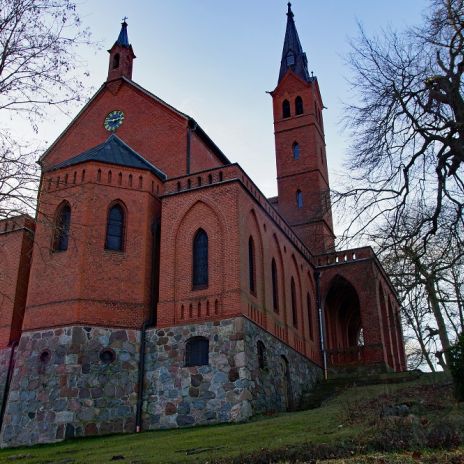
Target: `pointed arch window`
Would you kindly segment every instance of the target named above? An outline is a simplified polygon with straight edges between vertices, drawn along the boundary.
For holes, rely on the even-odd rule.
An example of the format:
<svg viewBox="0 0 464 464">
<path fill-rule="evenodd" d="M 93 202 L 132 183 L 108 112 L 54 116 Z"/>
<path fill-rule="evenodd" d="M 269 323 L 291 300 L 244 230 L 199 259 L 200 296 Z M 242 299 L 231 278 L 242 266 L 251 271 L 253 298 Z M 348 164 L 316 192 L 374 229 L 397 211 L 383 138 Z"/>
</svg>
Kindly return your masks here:
<svg viewBox="0 0 464 464">
<path fill-rule="evenodd" d="M 117 53 L 114 55 L 113 62 L 113 69 L 117 69 L 119 67 L 120 63 L 120 55 L 121 54 Z"/>
<path fill-rule="evenodd" d="M 195 366 L 208 365 L 209 361 L 209 341 L 206 337 L 191 337 L 186 343 L 185 360 L 185 366 Z"/>
<path fill-rule="evenodd" d="M 308 291 L 306 296 L 307 312 L 308 316 L 309 332 L 310 340 L 313 340 L 313 329 L 311 305 L 311 301 L 310 296 Z"/>
<path fill-rule="evenodd" d="M 292 276 L 291 281 L 291 298 L 292 316 L 292 320 L 294 328 L 298 327 L 297 308 L 296 291 L 294 278 Z"/>
<path fill-rule="evenodd" d="M 118 203 L 111 206 L 108 212 L 107 225 L 105 249 L 109 250 L 118 251 L 123 251 L 124 247 L 124 239 L 125 219 L 125 215 L 123 207 Z"/>
<path fill-rule="evenodd" d="M 296 202 L 297 208 L 302 208 L 303 206 L 303 196 L 301 190 L 297 190 L 296 195 Z"/>
<path fill-rule="evenodd" d="M 205 231 L 200 228 L 195 234 L 193 242 L 193 261 L 192 284 L 194 289 L 199 288 L 205 288 L 208 284 L 208 237 Z"/>
<path fill-rule="evenodd" d="M 276 263 L 274 258 L 273 257 L 271 266 L 272 282 L 272 288 L 273 306 L 274 312 L 278 313 L 279 311 L 279 304 L 278 283 L 278 276 Z"/>
<path fill-rule="evenodd" d="M 254 241 L 252 237 L 252 236 L 249 237 L 248 246 L 248 251 L 249 273 L 249 289 L 251 293 L 255 294 L 256 292 L 256 282 L 255 259 L 255 250 Z"/>
<path fill-rule="evenodd" d="M 282 112 L 283 118 L 287 118 L 291 116 L 290 105 L 289 101 L 288 100 L 284 100 L 282 104 Z"/>
<path fill-rule="evenodd" d="M 298 143 L 296 142 L 295 141 L 292 147 L 293 158 L 296 160 L 298 160 L 300 156 L 300 148 Z"/>
<path fill-rule="evenodd" d="M 295 113 L 296 115 L 300 115 L 304 113 L 303 102 L 301 96 L 297 96 L 295 100 Z"/>
<path fill-rule="evenodd" d="M 71 208 L 68 202 L 64 202 L 58 209 L 55 222 L 53 249 L 55 251 L 64 251 L 68 250 L 69 234 L 71 218 Z"/>
</svg>

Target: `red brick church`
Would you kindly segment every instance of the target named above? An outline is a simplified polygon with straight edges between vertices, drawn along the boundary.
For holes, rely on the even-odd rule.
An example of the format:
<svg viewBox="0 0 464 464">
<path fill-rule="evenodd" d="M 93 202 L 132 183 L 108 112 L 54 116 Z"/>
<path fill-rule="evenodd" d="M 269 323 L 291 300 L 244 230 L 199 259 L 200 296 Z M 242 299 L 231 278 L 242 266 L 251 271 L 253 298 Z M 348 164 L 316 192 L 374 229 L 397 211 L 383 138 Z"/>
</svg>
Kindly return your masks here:
<svg viewBox="0 0 464 464">
<path fill-rule="evenodd" d="M 370 247 L 335 251 L 322 111 L 323 105 L 317 77 L 310 75 L 289 3 L 286 31 L 277 86 L 272 94 L 274 120 L 278 197 L 266 198 L 239 165 L 231 162 L 193 118 L 183 113 L 131 80 L 135 55 L 128 38 L 126 21 L 109 53 L 108 79 L 39 160 L 42 171 L 36 219 L 25 215 L 0 221 L 0 446 L 58 441 L 70 437 L 245 420 L 256 413 L 297 408 L 302 395 L 333 369 L 363 365 L 400 372 L 406 368 L 398 304 L 392 285 Z"/>
</svg>

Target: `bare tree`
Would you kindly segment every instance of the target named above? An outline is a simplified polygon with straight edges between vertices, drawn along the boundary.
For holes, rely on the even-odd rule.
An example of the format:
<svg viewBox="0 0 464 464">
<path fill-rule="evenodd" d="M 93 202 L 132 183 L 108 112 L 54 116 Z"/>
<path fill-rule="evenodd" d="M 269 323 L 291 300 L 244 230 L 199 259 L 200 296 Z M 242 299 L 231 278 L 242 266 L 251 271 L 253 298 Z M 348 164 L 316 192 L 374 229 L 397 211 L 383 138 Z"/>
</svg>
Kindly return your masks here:
<svg viewBox="0 0 464 464">
<path fill-rule="evenodd" d="M 355 208 L 356 216 L 351 222 L 347 236 L 361 234 L 369 229 L 377 218 L 387 216 L 390 231 L 394 231 L 401 223 L 403 216 L 413 208 L 418 220 L 408 233 L 422 238 L 426 243 L 437 231 L 442 213 L 446 208 L 449 229 L 461 230 L 463 226 L 464 184 L 462 174 L 464 163 L 464 110 L 463 87 L 464 57 L 464 0 L 432 0 L 422 27 L 411 28 L 403 33 L 386 31 L 379 37 L 368 37 L 360 26 L 360 38 L 355 42 L 349 60 L 353 73 L 352 84 L 356 101 L 347 107 L 346 124 L 351 133 L 353 142 L 349 154 L 349 172 L 353 173 L 346 191 L 335 193 L 335 201 L 345 209 L 348 203 Z"/>
<path fill-rule="evenodd" d="M 69 0 L 0 0 L 0 197 L 0 219 L 19 212 L 30 211 L 34 204 L 35 196 L 38 180 L 38 171 L 34 163 L 39 153 L 39 148 L 33 149 L 22 137 L 18 128 L 20 119 L 24 120 L 37 132 L 40 121 L 48 112 L 51 106 L 58 107 L 63 110 L 66 105 L 81 98 L 84 86 L 83 79 L 86 75 L 80 71 L 82 65 L 77 58 L 76 47 L 84 43 L 89 43 L 89 32 L 82 27 L 75 3 Z"/>
<path fill-rule="evenodd" d="M 464 250 L 460 236 L 450 232 L 444 211 L 437 224 L 437 231 L 425 244 L 422 239 L 412 233 L 417 227 L 416 223 L 421 220 L 421 216 L 410 215 L 407 221 L 403 215 L 401 224 L 397 224 L 394 232 L 390 231 L 388 226 L 380 229 L 376 235 L 372 234 L 371 239 L 375 243 L 385 267 L 390 276 L 402 303 L 402 318 L 420 351 L 421 357 L 414 357 L 424 362 L 432 369 L 435 361 L 445 370 L 449 364 L 447 351 L 464 329 L 462 309 L 464 302 L 462 279 L 464 267 Z"/>
</svg>

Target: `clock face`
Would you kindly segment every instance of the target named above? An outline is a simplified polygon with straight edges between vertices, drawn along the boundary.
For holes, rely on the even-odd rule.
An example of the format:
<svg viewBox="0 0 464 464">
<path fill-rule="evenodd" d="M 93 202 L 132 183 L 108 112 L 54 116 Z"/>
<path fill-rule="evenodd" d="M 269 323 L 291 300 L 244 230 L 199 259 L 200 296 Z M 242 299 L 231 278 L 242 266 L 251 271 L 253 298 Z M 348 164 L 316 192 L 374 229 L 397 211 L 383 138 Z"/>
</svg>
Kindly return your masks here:
<svg viewBox="0 0 464 464">
<path fill-rule="evenodd" d="M 119 110 L 114 110 L 109 113 L 106 117 L 104 121 L 104 126 L 106 130 L 110 131 L 114 131 L 118 128 L 120 127 L 123 122 L 125 117 L 123 112 Z"/>
</svg>

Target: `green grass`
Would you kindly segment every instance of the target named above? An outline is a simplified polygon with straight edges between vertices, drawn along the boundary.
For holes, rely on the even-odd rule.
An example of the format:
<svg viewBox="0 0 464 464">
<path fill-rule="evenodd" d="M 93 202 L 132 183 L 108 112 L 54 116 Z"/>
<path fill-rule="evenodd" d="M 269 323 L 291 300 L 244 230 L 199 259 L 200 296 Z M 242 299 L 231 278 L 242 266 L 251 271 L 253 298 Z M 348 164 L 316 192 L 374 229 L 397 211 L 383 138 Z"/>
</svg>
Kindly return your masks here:
<svg viewBox="0 0 464 464">
<path fill-rule="evenodd" d="M 414 383 L 360 387 L 348 389 L 322 407 L 314 410 L 280 414 L 270 417 L 259 417 L 245 424 L 212 426 L 149 432 L 130 435 L 118 435 L 94 438 L 80 439 L 55 444 L 5 450 L 0 450 L 0 463 L 66 463 L 81 464 L 110 462 L 114 456 L 124 456 L 124 462 L 141 463 L 204 463 L 224 458 L 255 453 L 264 448 L 281 448 L 307 444 L 328 444 L 347 443 L 369 434 L 370 427 L 368 419 L 369 412 L 358 415 L 357 411 L 370 404 L 375 405 L 378 398 L 393 397 L 399 399 L 415 395 L 415 388 L 420 388 L 425 383 L 435 382 L 435 378 L 427 377 Z M 463 407 L 440 397 L 441 407 L 430 412 L 432 416 L 463 415 Z M 347 462 L 377 462 L 360 460 Z"/>
</svg>

